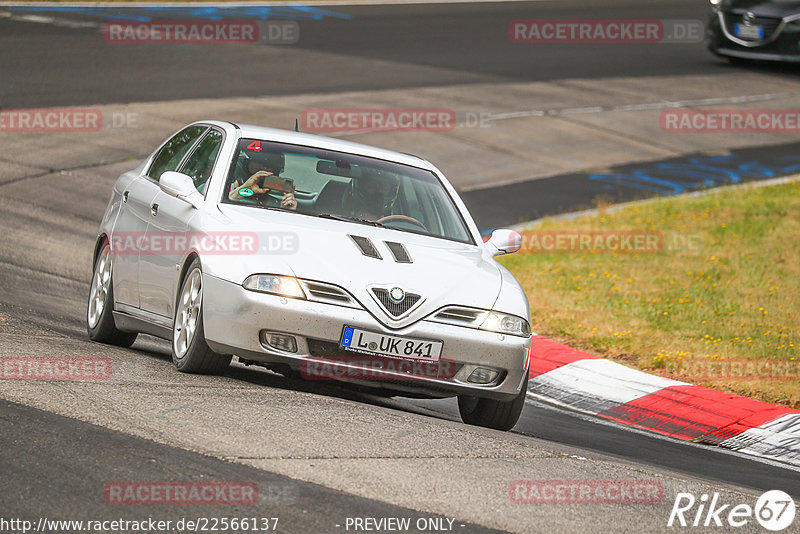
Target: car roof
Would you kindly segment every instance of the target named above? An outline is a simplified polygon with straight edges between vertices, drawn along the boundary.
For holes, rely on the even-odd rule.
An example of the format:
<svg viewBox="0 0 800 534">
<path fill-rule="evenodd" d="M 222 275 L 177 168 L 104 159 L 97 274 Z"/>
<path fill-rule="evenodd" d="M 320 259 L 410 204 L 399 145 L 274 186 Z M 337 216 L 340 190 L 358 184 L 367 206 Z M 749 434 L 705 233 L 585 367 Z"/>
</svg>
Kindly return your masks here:
<svg viewBox="0 0 800 534">
<path fill-rule="evenodd" d="M 241 130 L 241 136 L 245 138 L 299 145 L 353 154 L 385 160 L 433 171 L 435 167 L 425 159 L 416 156 L 334 138 L 312 134 L 252 125 L 231 123 Z"/>
</svg>

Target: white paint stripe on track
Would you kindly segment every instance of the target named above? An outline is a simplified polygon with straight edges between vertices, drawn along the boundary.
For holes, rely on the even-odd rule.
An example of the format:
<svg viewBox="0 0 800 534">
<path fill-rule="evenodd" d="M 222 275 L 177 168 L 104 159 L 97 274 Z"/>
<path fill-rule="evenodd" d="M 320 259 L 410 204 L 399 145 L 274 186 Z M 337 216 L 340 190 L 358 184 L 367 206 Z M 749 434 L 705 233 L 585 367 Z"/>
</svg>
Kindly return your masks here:
<svg viewBox="0 0 800 534">
<path fill-rule="evenodd" d="M 60 27 L 64 27 L 77 29 L 90 28 L 101 28 L 103 23 L 88 21 L 75 20 L 67 18 L 37 15 L 23 14 L 15 14 L 8 12 L 0 12 L 0 17 L 23 22 L 49 24 Z"/>
<path fill-rule="evenodd" d="M 688 385 L 685 383 L 635 370 L 607 359 L 588 359 L 571 363 L 530 379 L 528 391 L 532 394 L 553 400 L 561 404 L 589 413 L 596 414 L 654 393 L 666 387 Z"/>
<path fill-rule="evenodd" d="M 11 18 L 22 21 L 48 24 L 52 24 L 55 20 L 55 18 L 50 16 L 32 15 L 25 14 L 27 15 L 12 15 Z"/>
<path fill-rule="evenodd" d="M 672 109 L 694 108 L 700 106 L 715 106 L 727 104 L 737 104 L 769 101 L 778 99 L 796 97 L 796 93 L 782 92 L 784 93 L 772 93 L 686 100 L 668 101 L 633 104 L 625 104 L 610 106 L 601 106 L 566 108 L 554 108 L 514 111 L 494 114 L 490 114 L 486 119 L 492 121 L 531 117 L 553 116 L 615 112 L 642 111 L 654 111 Z"/>
</svg>

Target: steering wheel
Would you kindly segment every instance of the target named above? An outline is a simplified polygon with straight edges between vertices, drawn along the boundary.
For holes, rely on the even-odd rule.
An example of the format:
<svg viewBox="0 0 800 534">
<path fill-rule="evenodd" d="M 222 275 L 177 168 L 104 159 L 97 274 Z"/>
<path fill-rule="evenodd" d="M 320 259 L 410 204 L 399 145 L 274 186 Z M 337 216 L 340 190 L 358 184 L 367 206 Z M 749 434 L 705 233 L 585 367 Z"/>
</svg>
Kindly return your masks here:
<svg viewBox="0 0 800 534">
<path fill-rule="evenodd" d="M 397 221 L 402 221 L 410 223 L 421 228 L 427 232 L 429 231 L 425 225 L 416 219 L 412 217 L 404 215 L 390 215 L 380 218 L 375 222 L 383 224 L 386 222 Z"/>
</svg>

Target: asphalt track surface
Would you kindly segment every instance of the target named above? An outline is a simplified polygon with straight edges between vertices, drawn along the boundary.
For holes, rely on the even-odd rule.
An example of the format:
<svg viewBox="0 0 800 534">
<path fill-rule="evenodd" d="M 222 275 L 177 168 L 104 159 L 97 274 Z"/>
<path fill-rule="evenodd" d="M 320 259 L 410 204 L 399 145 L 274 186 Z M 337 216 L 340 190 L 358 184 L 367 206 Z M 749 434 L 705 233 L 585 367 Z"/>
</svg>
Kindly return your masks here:
<svg viewBox="0 0 800 534">
<path fill-rule="evenodd" d="M 545 55 L 507 43 L 507 21 L 519 18 L 704 18 L 706 13 L 700 1 L 668 1 L 645 6 L 633 1 L 596 2 L 567 0 L 555 2 L 389 6 L 335 6 L 327 9 L 350 16 L 300 21 L 303 39 L 286 52 L 269 47 L 247 46 L 201 48 L 187 46 L 97 47 L 97 27 L 80 29 L 0 18 L 0 106 L 17 108 L 153 101 L 203 97 L 257 96 L 405 87 L 411 90 L 443 84 L 485 82 L 501 84 L 517 80 L 603 79 L 612 76 L 646 77 L 657 72 L 677 75 L 729 71 L 730 67 L 699 53 L 697 45 L 580 47 L 554 44 Z M 82 414 L 75 393 L 56 392 L 68 407 L 60 415 L 5 401 L 0 404 L 0 517 L 139 517 L 143 514 L 103 504 L 101 487 L 110 480 L 251 480 L 262 488 L 280 488 L 276 498 L 259 504 L 259 513 L 279 509 L 284 532 L 342 531 L 331 526 L 347 516 L 418 516 L 422 513 L 390 504 L 393 498 L 366 498 L 275 474 L 277 460 L 247 465 L 224 454 L 197 454 L 183 441 L 154 434 L 152 440 L 142 438 L 137 428 L 127 432 L 96 414 Z M 800 498 L 800 475 L 798 471 L 725 452 L 644 434 L 537 403 L 528 403 L 510 439 L 518 445 L 556 449 L 563 455 L 602 460 L 614 469 L 632 469 L 645 475 L 701 481 L 716 489 L 757 492 L 778 488 Z M 10 211 L 1 217 L 8 234 L 0 246 L 0 332 L 8 337 L 32 332 L 53 343 L 86 345 L 83 318 L 88 276 L 70 274 L 86 271 L 89 251 L 71 252 L 68 244 L 85 244 L 92 236 L 62 237 L 66 244 L 26 253 L 12 228 L 21 222 L 40 225 L 49 220 Z M 384 400 L 336 386 L 299 382 L 235 366 L 220 380 L 231 386 L 280 393 L 289 420 L 313 397 L 319 418 L 304 421 L 311 436 L 325 435 L 315 424 L 336 413 L 328 404 L 344 403 L 346 410 L 374 409 L 377 425 L 394 423 L 401 416 L 410 433 L 447 435 L 459 431 L 457 410 L 453 401 Z M 484 227 L 497 226 L 529 217 L 583 208 L 592 199 L 566 196 L 563 192 L 588 183 L 585 175 L 510 187 L 490 194 L 480 190 L 464 195 Z M 70 229 L 56 226 L 72 220 L 97 225 L 109 191 L 87 188 L 92 197 L 72 205 L 49 191 L 33 210 L 56 209 L 57 218 L 37 231 L 61 236 Z M 186 379 L 171 372 L 167 345 L 144 337 L 130 350 L 118 350 L 114 355 L 157 381 Z M 637 531 L 636 521 L 583 508 L 579 522 L 587 532 Z M 541 205 L 524 204 L 506 213 L 496 208 L 503 198 L 520 193 L 542 197 Z M 557 510 L 532 517 L 529 527 L 518 531 L 555 531 Z M 793 144 L 769 149 L 754 149 L 754 155 L 770 161 L 794 152 Z M 408 69 L 359 69 L 361 60 L 391 61 Z M 152 513 L 162 519 L 196 514 L 195 510 L 163 507 Z M 782 80 L 797 75 L 787 67 L 751 67 Z M 559 478 L 559 467 L 542 467 L 541 473 L 527 472 L 527 478 Z M 612 188 L 610 200 L 629 200 L 648 193 L 636 190 L 620 195 Z M 89 21 L 108 20 L 85 14 L 69 14 L 71 20 Z M 16 187 L 3 202 L 18 202 L 25 197 Z M 493 432 L 476 432 L 474 440 L 498 439 Z M 459 521 L 464 532 L 483 531 L 466 521 Z M 124 374 L 125 385 L 141 380 L 136 373 Z M 234 444 L 242 437 L 236 428 L 227 430 Z M 342 439 L 356 442 L 366 437 L 337 434 Z M 95 355 L 107 354 L 106 348 L 94 345 Z M 55 298 L 45 288 L 58 285 Z M 98 418 L 97 426 L 82 421 Z"/>
<path fill-rule="evenodd" d="M 266 46 L 199 47 L 190 45 L 157 45 L 135 46 L 98 43 L 96 27 L 82 30 L 46 24 L 21 24 L 0 19 L 0 107 L 9 108 L 153 101 L 190 98 L 277 95 L 312 92 L 338 92 L 369 89 L 425 87 L 459 83 L 561 80 L 573 78 L 594 79 L 601 83 L 605 77 L 643 77 L 658 74 L 688 75 L 730 71 L 731 67 L 698 51 L 698 43 L 677 44 L 603 45 L 559 44 L 545 45 L 545 51 L 509 42 L 508 23 L 517 19 L 692 19 L 706 22 L 707 8 L 700 0 L 669 0 L 645 3 L 634 0 L 618 0 L 600 3 L 588 0 L 561 1 L 391 6 L 332 6 L 323 8 L 340 15 L 298 20 L 301 38 L 297 44 L 280 48 Z M 793 77 L 797 70 L 790 67 L 759 67 L 776 77 Z M 104 17 L 66 13 L 70 19 L 104 23 L 114 19 L 113 13 Z M 168 13 L 148 15 L 155 19 L 174 18 L 189 19 L 200 15 Z M 393 62 L 381 66 L 360 67 L 365 60 Z M 47 16 L 55 13 L 38 11 L 32 14 Z"/>
<path fill-rule="evenodd" d="M 103 496 L 110 472 L 120 481 L 135 480 L 182 481 L 186 480 L 245 481 L 256 484 L 260 490 L 257 505 L 223 505 L 205 507 L 199 517 L 196 505 L 171 506 L 158 514 L 158 521 L 178 521 L 182 518 L 217 517 L 234 514 L 244 517 L 270 518 L 278 517 L 277 526 L 283 531 L 282 522 L 288 523 L 291 532 L 320 532 L 329 530 L 335 525 L 345 525 L 347 517 L 411 517 L 413 525 L 421 518 L 435 517 L 373 500 L 356 497 L 322 487 L 173 447 L 169 447 L 28 407 L 0 401 L 0 445 L 5 450 L 25 450 L 14 463 L 4 463 L 4 476 L 0 488 L 4 494 L 2 514 L 37 523 L 43 511 L 39 500 L 45 495 L 53 504 L 47 508 L 51 519 L 62 515 L 74 518 L 107 518 L 139 521 L 142 517 L 136 507 L 119 507 Z M 463 532 L 495 532 L 489 529 L 461 523 L 459 530 Z"/>
</svg>

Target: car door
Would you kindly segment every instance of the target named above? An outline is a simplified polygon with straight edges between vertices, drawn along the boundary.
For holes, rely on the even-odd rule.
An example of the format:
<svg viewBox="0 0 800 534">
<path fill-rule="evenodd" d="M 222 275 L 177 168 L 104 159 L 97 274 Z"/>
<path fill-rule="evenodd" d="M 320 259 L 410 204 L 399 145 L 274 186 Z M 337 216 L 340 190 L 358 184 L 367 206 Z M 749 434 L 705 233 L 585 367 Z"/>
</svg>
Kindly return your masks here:
<svg viewBox="0 0 800 534">
<path fill-rule="evenodd" d="M 152 217 L 151 208 L 159 192 L 157 178 L 165 171 L 176 170 L 188 152 L 209 127 L 196 125 L 187 127 L 164 143 L 142 174 L 129 185 L 123 193 L 123 203 L 112 233 L 112 248 L 115 241 L 125 245 L 119 254 L 114 256 L 114 281 L 115 299 L 118 304 L 140 309 L 140 276 L 139 261 L 141 256 L 148 253 L 147 227 Z"/>
<path fill-rule="evenodd" d="M 139 176 L 127 185 L 123 193 L 120 211 L 112 231 L 111 242 L 113 257 L 113 280 L 115 301 L 119 305 L 139 308 L 138 274 L 139 238 L 146 232 L 149 216 L 149 207 L 157 193 L 156 188 L 143 176 Z"/>
<path fill-rule="evenodd" d="M 173 319 L 174 305 L 179 283 L 177 267 L 181 263 L 186 251 L 185 247 L 176 243 L 188 243 L 188 229 L 191 219 L 197 215 L 197 210 L 187 202 L 159 191 L 152 203 L 152 213 L 147 230 L 149 235 L 160 238 L 161 248 L 157 251 L 140 257 L 140 301 L 142 309 L 165 318 Z M 223 143 L 224 135 L 221 129 L 211 127 L 176 170 L 191 177 L 199 192 L 204 192 L 207 183 L 211 176 Z M 177 241 L 175 237 L 183 237 L 184 241 Z"/>
</svg>

